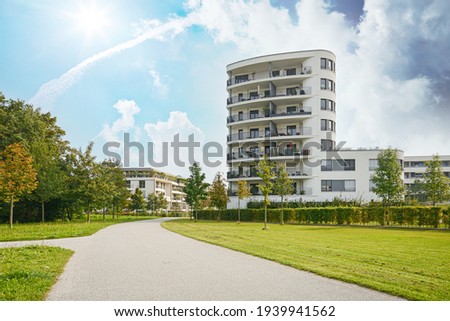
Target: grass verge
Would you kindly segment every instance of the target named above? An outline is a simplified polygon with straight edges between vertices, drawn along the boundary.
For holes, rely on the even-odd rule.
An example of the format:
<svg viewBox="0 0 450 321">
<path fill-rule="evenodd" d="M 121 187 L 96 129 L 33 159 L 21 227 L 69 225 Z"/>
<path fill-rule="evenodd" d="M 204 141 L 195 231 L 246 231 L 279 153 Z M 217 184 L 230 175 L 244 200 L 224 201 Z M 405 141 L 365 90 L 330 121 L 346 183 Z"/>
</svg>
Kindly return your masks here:
<svg viewBox="0 0 450 321">
<path fill-rule="evenodd" d="M 189 237 L 281 263 L 302 270 L 310 271 L 320 275 L 356 284 L 412 300 L 450 300 L 450 233 L 443 231 L 397 230 L 388 229 L 329 226 L 270 225 L 270 229 L 266 231 L 261 230 L 262 223 L 243 223 L 219 222 L 177 220 L 162 223 L 164 227 L 170 230 Z"/>
<path fill-rule="evenodd" d="M 155 216 L 126 216 L 124 215 L 114 219 L 108 218 L 104 221 L 102 221 L 101 216 L 91 218 L 91 222 L 82 221 L 60 222 L 36 223 L 14 224 L 13 229 L 9 229 L 9 226 L 5 224 L 0 225 L 0 242 L 5 241 L 34 240 L 53 239 L 73 237 L 86 236 L 91 235 L 100 230 L 108 226 L 119 223 L 158 218 Z"/>
<path fill-rule="evenodd" d="M 4 248 L 0 249 L 0 300 L 13 300 L 17 301 L 40 300 L 44 300 L 46 295 L 62 272 L 67 262 L 73 253 L 73 251 L 56 247 L 30 246 L 32 247 L 12 248 Z"/>
</svg>

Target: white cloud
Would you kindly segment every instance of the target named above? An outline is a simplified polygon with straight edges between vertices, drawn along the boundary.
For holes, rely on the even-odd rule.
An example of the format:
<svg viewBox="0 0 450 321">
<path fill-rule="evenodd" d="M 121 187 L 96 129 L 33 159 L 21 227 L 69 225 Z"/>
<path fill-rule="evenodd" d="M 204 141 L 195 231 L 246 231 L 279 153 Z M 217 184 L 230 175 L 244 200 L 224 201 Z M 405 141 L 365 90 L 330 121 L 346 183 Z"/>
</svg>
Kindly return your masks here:
<svg viewBox="0 0 450 321">
<path fill-rule="evenodd" d="M 188 2 L 187 7 L 193 10 L 191 14 L 196 22 L 205 27 L 219 44 L 233 42 L 243 58 L 269 53 L 320 48 L 332 50 L 337 55 L 337 101 L 338 139 L 348 141 L 348 146 L 394 146 L 404 149 L 408 154 L 419 153 L 450 153 L 446 138 L 446 123 L 435 113 L 440 97 L 435 92 L 432 79 L 416 71 L 415 65 L 434 67 L 438 63 L 445 67 L 447 57 L 437 50 L 417 61 L 413 53 L 419 51 L 417 45 L 431 41 L 439 49 L 448 41 L 450 35 L 449 2 L 442 0 L 431 3 L 420 1 L 389 1 L 369 0 L 365 2 L 365 16 L 357 28 L 351 27 L 342 13 L 332 12 L 324 0 L 300 0 L 296 6 L 298 22 L 293 22 L 289 17 L 287 10 L 272 7 L 268 1 L 253 1 L 197 0 Z M 427 141 L 424 137 L 434 138 Z"/>
<path fill-rule="evenodd" d="M 158 96 L 163 97 L 161 98 L 166 98 L 168 94 L 169 90 L 169 88 L 167 84 L 163 83 L 163 80 L 162 82 L 161 77 L 158 71 L 154 70 L 150 70 L 149 73 L 153 80 L 153 86 Z"/>
<path fill-rule="evenodd" d="M 139 113 L 140 109 L 134 100 L 120 100 L 113 106 L 121 116 L 118 120 L 115 121 L 112 125 L 104 124 L 102 130 L 99 135 L 102 138 L 107 141 L 121 141 L 124 133 L 127 132 L 133 131 L 134 137 L 139 136 L 139 130 L 135 126 L 135 115 Z"/>
<path fill-rule="evenodd" d="M 203 156 L 202 147 L 205 141 L 205 136 L 199 127 L 195 126 L 190 120 L 185 112 L 175 111 L 171 111 L 167 121 L 158 121 L 155 123 L 148 123 L 144 125 L 144 129 L 154 146 L 154 153 L 153 158 L 156 162 L 160 162 L 164 159 L 163 154 L 163 144 L 167 144 L 168 148 L 168 158 L 167 156 L 168 165 L 160 170 L 185 176 L 189 175 L 188 168 L 192 160 L 202 163 Z M 193 148 L 193 154 L 185 147 L 180 147 L 178 156 L 171 145 L 175 140 L 177 134 L 180 142 L 187 142 L 190 135 L 193 135 L 193 141 L 201 146 Z M 181 162 L 185 165 L 180 167 Z"/>
</svg>

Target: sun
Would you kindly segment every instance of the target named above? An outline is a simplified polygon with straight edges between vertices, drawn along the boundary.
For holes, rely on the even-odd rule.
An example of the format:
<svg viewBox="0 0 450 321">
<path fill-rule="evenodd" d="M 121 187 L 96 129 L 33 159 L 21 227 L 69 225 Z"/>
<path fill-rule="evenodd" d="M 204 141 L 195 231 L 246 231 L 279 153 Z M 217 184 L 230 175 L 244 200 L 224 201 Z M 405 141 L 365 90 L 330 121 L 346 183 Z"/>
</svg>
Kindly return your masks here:
<svg viewBox="0 0 450 321">
<path fill-rule="evenodd" d="M 76 11 L 71 13 L 70 15 L 75 25 L 75 29 L 85 34 L 85 36 L 90 37 L 97 36 L 102 34 L 107 31 L 108 27 L 112 24 L 108 16 L 108 9 L 100 7 L 94 3 L 93 3 L 79 7 Z"/>
</svg>

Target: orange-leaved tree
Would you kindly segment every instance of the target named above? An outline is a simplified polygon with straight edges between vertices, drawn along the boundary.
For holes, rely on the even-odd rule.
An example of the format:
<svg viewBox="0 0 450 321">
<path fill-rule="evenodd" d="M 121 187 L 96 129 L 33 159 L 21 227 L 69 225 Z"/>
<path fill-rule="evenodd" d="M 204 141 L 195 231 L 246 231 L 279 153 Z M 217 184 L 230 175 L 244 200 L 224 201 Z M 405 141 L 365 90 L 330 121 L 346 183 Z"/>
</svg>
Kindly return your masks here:
<svg viewBox="0 0 450 321">
<path fill-rule="evenodd" d="M 13 214 L 14 202 L 18 201 L 20 197 L 33 191 L 37 186 L 37 180 L 36 182 L 37 173 L 33 166 L 33 159 L 29 154 L 21 143 L 16 143 L 7 146 L 0 155 L 0 194 L 10 205 L 10 229 L 13 225 Z"/>
</svg>

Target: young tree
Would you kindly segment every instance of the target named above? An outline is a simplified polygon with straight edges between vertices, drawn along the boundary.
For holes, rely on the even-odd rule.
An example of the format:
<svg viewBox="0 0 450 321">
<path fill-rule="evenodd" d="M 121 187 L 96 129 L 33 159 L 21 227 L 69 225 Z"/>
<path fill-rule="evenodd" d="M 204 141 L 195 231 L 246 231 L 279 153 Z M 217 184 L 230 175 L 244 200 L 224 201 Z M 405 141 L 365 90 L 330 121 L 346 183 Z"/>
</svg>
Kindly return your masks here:
<svg viewBox="0 0 450 321">
<path fill-rule="evenodd" d="M 147 199 L 146 209 L 152 211 L 152 213 L 156 212 L 158 209 L 158 198 L 156 194 L 154 193 L 150 194 Z"/>
<path fill-rule="evenodd" d="M 212 206 L 218 209 L 218 215 L 217 220 L 220 221 L 220 217 L 221 209 L 227 208 L 226 207 L 226 206 L 229 200 L 226 189 L 225 184 L 220 173 L 217 173 L 213 182 L 208 192 L 211 206 Z"/>
<path fill-rule="evenodd" d="M 144 198 L 142 190 L 138 188 L 136 188 L 134 193 L 131 196 L 130 209 L 134 211 L 140 211 L 144 209 L 145 207 L 145 198 Z"/>
<path fill-rule="evenodd" d="M 238 219 L 237 223 L 240 223 L 240 201 L 251 196 L 251 194 L 250 189 L 245 180 L 238 180 L 238 189 L 237 193 L 238 199 Z"/>
<path fill-rule="evenodd" d="M 157 210 L 166 210 L 168 206 L 168 202 L 164 194 L 165 193 L 159 192 L 157 198 Z"/>
<path fill-rule="evenodd" d="M 273 169 L 273 165 L 268 159 L 267 155 L 265 155 L 263 160 L 260 161 L 257 166 L 257 173 L 260 178 L 264 181 L 260 184 L 258 186 L 261 192 L 264 197 L 263 201 L 265 210 L 264 221 L 264 230 L 268 230 L 267 223 L 267 206 L 270 205 L 269 195 L 272 191 L 273 187 L 273 183 L 272 180 L 274 176 Z"/>
<path fill-rule="evenodd" d="M 442 170 L 442 166 L 440 158 L 438 155 L 433 155 L 433 160 L 425 162 L 427 167 L 424 182 L 427 198 L 434 206 L 437 203 L 445 201 L 450 198 L 450 187 L 449 185 L 450 181 L 444 174 Z"/>
<path fill-rule="evenodd" d="M 33 160 L 20 142 L 6 147 L 0 155 L 0 193 L 10 205 L 10 227 L 12 230 L 13 224 L 13 214 L 14 202 L 19 200 L 24 194 L 31 193 L 37 186 L 36 178 L 37 174 L 33 166 Z"/>
<path fill-rule="evenodd" d="M 208 185 L 205 181 L 205 174 L 201 172 L 201 169 L 197 162 L 195 163 L 189 167 L 190 175 L 186 182 L 185 186 L 183 187 L 183 191 L 186 195 L 185 199 L 186 201 L 194 212 L 196 222 L 198 220 L 197 211 L 200 201 L 207 199 L 207 191 Z"/>
<path fill-rule="evenodd" d="M 407 192 L 409 195 L 410 199 L 416 200 L 417 201 L 421 203 L 426 202 L 427 198 L 427 193 L 425 184 L 422 180 L 418 179 L 415 179 L 414 182 Z"/>
<path fill-rule="evenodd" d="M 285 196 L 293 194 L 294 189 L 293 185 L 293 181 L 289 178 L 288 174 L 285 168 L 282 164 L 279 164 L 276 169 L 275 174 L 275 179 L 273 187 L 273 192 L 281 197 L 281 224 L 284 225 L 284 200 Z"/>
<path fill-rule="evenodd" d="M 374 185 L 373 190 L 382 200 L 384 206 L 389 206 L 393 202 L 402 200 L 405 190 L 402 178 L 402 169 L 398 159 L 397 150 L 389 148 L 379 153 L 377 158 L 378 162 L 378 167 L 375 171 L 375 173 L 370 177 Z"/>
</svg>

